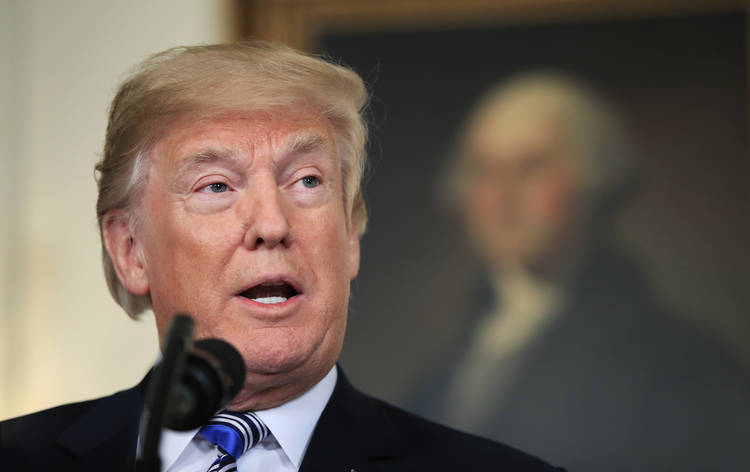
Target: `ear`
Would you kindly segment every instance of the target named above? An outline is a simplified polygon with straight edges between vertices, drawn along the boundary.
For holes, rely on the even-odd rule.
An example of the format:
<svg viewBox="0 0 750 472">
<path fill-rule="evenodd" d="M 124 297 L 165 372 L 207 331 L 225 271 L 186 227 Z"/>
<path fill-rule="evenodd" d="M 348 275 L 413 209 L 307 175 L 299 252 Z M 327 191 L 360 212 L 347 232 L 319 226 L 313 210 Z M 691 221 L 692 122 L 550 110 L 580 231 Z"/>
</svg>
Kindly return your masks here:
<svg viewBox="0 0 750 472">
<path fill-rule="evenodd" d="M 135 295 L 146 295 L 150 291 L 143 257 L 133 230 L 130 216 L 122 210 L 109 211 L 104 217 L 102 224 L 102 233 L 106 249 L 109 255 L 118 278 L 127 291 Z"/>
<path fill-rule="evenodd" d="M 357 276 L 360 262 L 360 244 L 359 233 L 354 225 L 349 229 L 348 240 L 348 253 L 350 273 L 350 280 L 353 280 Z"/>
</svg>

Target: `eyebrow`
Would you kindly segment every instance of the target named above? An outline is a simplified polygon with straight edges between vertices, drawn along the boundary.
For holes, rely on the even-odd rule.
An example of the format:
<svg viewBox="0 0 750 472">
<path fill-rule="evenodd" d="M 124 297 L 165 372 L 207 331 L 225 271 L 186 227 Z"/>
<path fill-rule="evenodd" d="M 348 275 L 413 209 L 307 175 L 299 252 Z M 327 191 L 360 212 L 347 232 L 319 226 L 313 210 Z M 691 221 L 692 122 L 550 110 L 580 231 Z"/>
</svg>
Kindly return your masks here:
<svg viewBox="0 0 750 472">
<path fill-rule="evenodd" d="M 187 174 L 200 165 L 210 163 L 226 163 L 236 165 L 238 164 L 238 160 L 230 150 L 216 147 L 208 147 L 189 154 L 181 158 L 178 170 L 173 181 L 176 183 L 180 182 Z"/>
<path fill-rule="evenodd" d="M 278 160 L 277 164 L 282 166 L 296 155 L 319 152 L 328 153 L 331 149 L 330 142 L 318 133 L 311 131 L 303 131 L 286 137 L 282 143 L 278 154 L 281 156 Z M 194 169 L 204 164 L 221 163 L 236 166 L 240 165 L 240 159 L 234 152 L 226 148 L 214 147 L 208 147 L 196 151 L 181 158 L 178 170 L 174 179 L 175 184 L 179 182 Z"/>
<path fill-rule="evenodd" d="M 331 151 L 330 146 L 328 140 L 327 140 L 319 134 L 311 131 L 304 131 L 288 137 L 282 146 L 281 151 L 282 159 L 288 155 L 309 153 L 321 151 Z"/>
<path fill-rule="evenodd" d="M 332 153 L 332 147 L 330 141 L 319 133 L 312 130 L 304 130 L 287 136 L 286 136 L 280 146 L 278 154 L 279 156 L 275 163 L 279 169 L 284 168 L 295 159 L 295 157 L 314 154 L 329 155 Z"/>
</svg>

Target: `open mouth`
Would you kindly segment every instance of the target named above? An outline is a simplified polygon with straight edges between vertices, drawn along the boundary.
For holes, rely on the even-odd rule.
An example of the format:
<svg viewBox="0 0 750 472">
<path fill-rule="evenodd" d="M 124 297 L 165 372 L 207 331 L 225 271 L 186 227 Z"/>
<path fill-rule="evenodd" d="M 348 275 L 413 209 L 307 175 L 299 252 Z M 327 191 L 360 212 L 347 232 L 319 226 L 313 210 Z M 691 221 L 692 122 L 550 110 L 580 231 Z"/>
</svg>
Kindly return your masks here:
<svg viewBox="0 0 750 472">
<path fill-rule="evenodd" d="M 258 303 L 269 304 L 276 304 L 285 302 L 298 294 L 297 290 L 290 284 L 282 281 L 277 282 L 269 282 L 256 285 L 241 293 L 240 296 L 250 299 Z"/>
</svg>

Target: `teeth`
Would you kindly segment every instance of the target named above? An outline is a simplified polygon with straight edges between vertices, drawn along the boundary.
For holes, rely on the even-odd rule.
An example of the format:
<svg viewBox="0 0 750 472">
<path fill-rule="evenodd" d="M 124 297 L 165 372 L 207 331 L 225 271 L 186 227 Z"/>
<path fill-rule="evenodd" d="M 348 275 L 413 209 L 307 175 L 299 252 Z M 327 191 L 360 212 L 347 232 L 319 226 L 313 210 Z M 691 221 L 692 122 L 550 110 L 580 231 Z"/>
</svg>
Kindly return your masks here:
<svg viewBox="0 0 750 472">
<path fill-rule="evenodd" d="M 258 298 L 253 298 L 252 300 L 260 303 L 267 304 L 271 304 L 282 303 L 288 300 L 284 297 L 260 297 Z"/>
</svg>

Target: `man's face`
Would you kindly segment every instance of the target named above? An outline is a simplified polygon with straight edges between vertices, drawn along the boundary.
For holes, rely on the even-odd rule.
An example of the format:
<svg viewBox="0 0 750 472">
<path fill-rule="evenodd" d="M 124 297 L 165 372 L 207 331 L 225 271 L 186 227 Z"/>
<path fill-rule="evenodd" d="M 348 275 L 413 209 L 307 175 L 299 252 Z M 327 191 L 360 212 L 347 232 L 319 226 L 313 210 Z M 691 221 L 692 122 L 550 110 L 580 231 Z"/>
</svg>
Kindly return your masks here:
<svg viewBox="0 0 750 472">
<path fill-rule="evenodd" d="M 467 136 L 466 157 L 466 175 L 463 208 L 469 231 L 479 251 L 494 269 L 522 266 L 528 267 L 544 263 L 544 259 L 557 257 L 559 252 L 565 250 L 566 239 L 577 222 L 578 191 L 575 181 L 573 148 L 561 122 L 543 114 L 535 113 L 524 114 L 513 109 L 513 113 L 500 113 L 488 116 L 475 123 Z"/>
<path fill-rule="evenodd" d="M 343 198 L 341 168 L 329 122 L 313 112 L 270 111 L 247 114 L 236 113 L 201 121 L 183 121 L 160 139 L 152 153 L 153 160 L 139 211 L 140 223 L 136 232 L 136 248 L 141 251 L 158 330 L 162 338 L 173 315 L 183 312 L 195 317 L 197 338 L 214 337 L 228 341 L 240 351 L 248 368 L 246 387 L 232 404 L 240 408 L 267 407 L 303 392 L 325 375 L 338 358 L 345 331 L 350 281 L 357 275 L 359 260 L 358 234 L 348 228 Z"/>
</svg>

